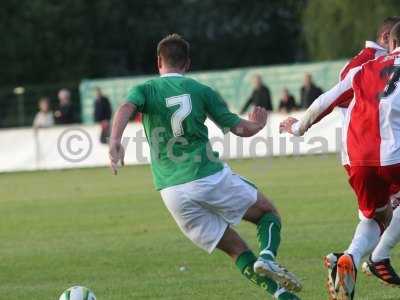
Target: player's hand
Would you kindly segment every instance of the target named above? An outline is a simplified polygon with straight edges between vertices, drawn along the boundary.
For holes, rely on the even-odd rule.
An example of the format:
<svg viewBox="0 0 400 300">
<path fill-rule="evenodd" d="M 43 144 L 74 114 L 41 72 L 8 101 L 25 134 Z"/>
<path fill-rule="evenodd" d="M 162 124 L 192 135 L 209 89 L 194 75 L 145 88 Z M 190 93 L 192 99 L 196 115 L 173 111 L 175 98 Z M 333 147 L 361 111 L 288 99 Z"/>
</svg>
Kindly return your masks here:
<svg viewBox="0 0 400 300">
<path fill-rule="evenodd" d="M 124 166 L 124 161 L 125 151 L 120 141 L 116 141 L 110 140 L 109 149 L 110 167 L 114 175 L 117 175 L 118 167 L 119 162 L 121 162 L 121 166 Z"/>
<path fill-rule="evenodd" d="M 249 120 L 257 124 L 261 128 L 263 128 L 266 124 L 268 116 L 268 113 L 266 109 L 258 106 L 257 106 L 255 107 L 254 107 L 253 111 L 249 113 Z"/>
<path fill-rule="evenodd" d="M 293 134 L 292 127 L 292 125 L 298 122 L 298 119 L 297 119 L 293 117 L 289 117 L 280 123 L 279 129 L 280 133 L 284 133 L 286 132 L 292 134 Z"/>
</svg>

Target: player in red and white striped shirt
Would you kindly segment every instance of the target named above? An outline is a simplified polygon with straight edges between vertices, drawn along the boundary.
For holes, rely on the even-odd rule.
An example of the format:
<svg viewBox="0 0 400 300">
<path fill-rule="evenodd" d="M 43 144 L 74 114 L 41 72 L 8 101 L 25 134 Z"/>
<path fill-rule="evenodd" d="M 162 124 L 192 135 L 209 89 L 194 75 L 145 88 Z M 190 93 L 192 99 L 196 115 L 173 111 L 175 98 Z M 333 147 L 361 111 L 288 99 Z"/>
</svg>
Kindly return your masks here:
<svg viewBox="0 0 400 300">
<path fill-rule="evenodd" d="M 391 186 L 395 184 L 400 185 L 400 22 L 391 30 L 389 45 L 391 51 L 389 55 L 380 57 L 350 70 L 344 79 L 333 88 L 314 101 L 300 122 L 291 117 L 281 123 L 281 130 L 298 135 L 304 134 L 306 130 L 337 106 L 345 105 L 349 94 L 354 92 L 354 97 L 349 106 L 346 115 L 343 131 L 345 158 L 350 167 L 350 183 L 358 198 L 361 219 L 351 244 L 344 255 L 340 256 L 337 263 L 337 272 L 334 285 L 335 289 L 331 295 L 331 299 L 353 299 L 357 268 L 362 257 L 374 249 L 368 264 L 370 271 L 380 279 L 392 284 L 400 285 L 400 279 L 391 266 L 389 256 L 390 251 L 400 240 L 400 209 L 395 210 L 392 221 L 382 236 L 379 224 L 387 222 L 391 214 L 391 209 L 388 205 Z"/>
<path fill-rule="evenodd" d="M 343 80 L 349 71 L 371 60 L 387 54 L 387 50 L 390 31 L 395 24 L 400 21 L 400 17 L 394 16 L 396 17 L 389 17 L 384 20 L 378 29 L 376 42 L 370 41 L 366 41 L 364 48 L 344 66 L 340 73 L 339 79 Z M 325 264 L 328 269 L 328 277 L 327 281 L 328 291 L 332 299 L 335 299 L 335 293 L 334 284 L 336 280 L 337 266 L 337 262 L 342 254 L 343 253 L 331 253 L 326 256 L 325 260 Z M 400 187 L 392 184 L 390 193 L 392 205 L 394 208 L 400 204 Z M 354 95 L 352 90 L 346 94 L 347 100 L 343 100 L 340 106 L 340 109 L 343 115 L 343 119 L 345 119 L 348 106 L 353 98 Z M 342 163 L 348 175 L 350 176 L 350 170 L 349 163 L 347 160 L 347 156 L 342 150 Z M 381 225 L 381 233 L 385 227 Z"/>
<path fill-rule="evenodd" d="M 370 41 L 365 41 L 365 48 L 363 49 L 345 65 L 341 71 L 339 77 L 341 81 L 345 78 L 349 71 L 371 60 L 375 59 L 379 57 L 387 54 L 388 40 L 390 31 L 395 24 L 400 21 L 400 17 L 395 16 L 386 18 L 382 23 L 378 31 L 378 37 L 376 42 Z M 393 185 L 391 188 L 391 194 L 393 205 L 397 206 L 400 202 L 400 186 Z M 345 117 L 347 109 L 353 97 L 353 92 L 349 92 L 347 96 L 348 100 L 343 103 L 340 107 L 344 117 Z M 348 161 L 346 161 L 346 155 L 342 152 L 342 163 L 350 177 Z"/>
<path fill-rule="evenodd" d="M 394 19 L 394 16 L 389 18 L 385 19 L 378 33 L 378 39 L 376 42 L 372 41 L 366 41 L 365 44 L 365 48 L 364 48 L 346 64 L 340 72 L 339 78 L 342 80 L 344 79 L 350 70 L 363 64 L 369 61 L 379 57 L 387 54 L 387 48 L 388 32 L 394 25 L 392 19 L 396 23 L 397 19 Z"/>
</svg>

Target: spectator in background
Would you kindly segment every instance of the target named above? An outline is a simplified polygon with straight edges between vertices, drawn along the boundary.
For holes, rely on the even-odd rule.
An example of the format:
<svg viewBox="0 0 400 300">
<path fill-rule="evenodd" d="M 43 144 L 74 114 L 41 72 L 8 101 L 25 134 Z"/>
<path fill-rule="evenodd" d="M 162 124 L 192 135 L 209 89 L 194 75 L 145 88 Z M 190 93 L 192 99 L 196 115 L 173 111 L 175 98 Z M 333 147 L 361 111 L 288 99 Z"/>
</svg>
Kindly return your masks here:
<svg viewBox="0 0 400 300">
<path fill-rule="evenodd" d="M 307 73 L 306 72 L 304 79 L 304 84 L 301 88 L 301 94 L 300 92 L 301 98 L 301 105 L 300 103 L 301 108 L 307 109 L 313 102 L 316 98 L 317 98 L 323 93 L 322 89 L 315 85 L 312 78 L 311 74 Z"/>
<path fill-rule="evenodd" d="M 94 118 L 95 122 L 100 124 L 101 126 L 100 142 L 104 144 L 108 144 L 108 140 L 110 135 L 110 123 L 112 111 L 109 99 L 103 95 L 101 90 L 98 86 L 95 89 L 94 113 Z"/>
<path fill-rule="evenodd" d="M 59 107 L 57 111 L 55 113 L 56 123 L 59 124 L 69 124 L 74 123 L 74 114 L 71 99 L 70 91 L 67 89 L 61 89 L 58 94 L 59 103 Z"/>
<path fill-rule="evenodd" d="M 43 97 L 38 101 L 39 111 L 35 116 L 33 123 L 33 127 L 36 129 L 39 128 L 43 128 L 50 127 L 54 125 L 54 120 L 52 111 L 50 111 L 50 102 L 48 98 L 47 97 Z"/>
<path fill-rule="evenodd" d="M 289 93 L 288 89 L 284 87 L 282 97 L 280 100 L 279 107 L 279 112 L 288 113 L 292 112 L 292 111 L 297 109 L 297 106 L 293 95 Z"/>
<path fill-rule="evenodd" d="M 268 111 L 272 111 L 273 109 L 272 105 L 270 92 L 268 88 L 263 82 L 261 77 L 259 74 L 255 74 L 253 78 L 253 86 L 254 86 L 252 94 L 245 104 L 240 112 L 241 114 L 245 113 L 248 109 L 250 105 L 259 106 L 263 107 L 264 108 Z"/>
</svg>

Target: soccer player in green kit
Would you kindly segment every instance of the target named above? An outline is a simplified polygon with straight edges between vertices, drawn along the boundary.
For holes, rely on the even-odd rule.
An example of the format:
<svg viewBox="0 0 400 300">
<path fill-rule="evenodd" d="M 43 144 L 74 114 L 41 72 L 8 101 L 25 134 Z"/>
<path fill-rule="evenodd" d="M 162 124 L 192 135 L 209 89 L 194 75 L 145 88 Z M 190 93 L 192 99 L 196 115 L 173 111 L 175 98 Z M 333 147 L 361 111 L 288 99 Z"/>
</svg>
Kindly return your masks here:
<svg viewBox="0 0 400 300">
<path fill-rule="evenodd" d="M 143 123 L 151 154 L 151 165 L 155 186 L 160 192 L 165 205 L 182 231 L 194 244 L 210 253 L 217 247 L 232 258 L 241 273 L 248 279 L 279 300 L 295 300 L 299 299 L 293 292 L 301 291 L 301 284 L 297 278 L 276 262 L 276 257 L 281 238 L 281 223 L 279 215 L 272 203 L 252 184 L 233 172 L 229 167 L 218 158 L 218 153 L 213 152 L 208 137 L 208 130 L 204 123 L 208 116 L 221 128 L 243 137 L 253 136 L 265 126 L 267 119 L 267 112 L 262 108 L 256 106 L 249 116 L 249 120 L 245 120 L 230 112 L 225 103 L 213 89 L 183 75 L 190 67 L 189 44 L 180 35 L 172 34 L 161 40 L 157 46 L 158 68 L 161 76 L 134 87 L 129 92 L 126 103 L 120 106 L 114 117 L 109 152 L 112 171 L 116 174 L 119 163 L 123 164 L 124 150 L 121 144 L 122 135 L 131 116 L 136 112 L 143 113 Z M 260 248 L 258 258 L 251 250 L 231 226 L 239 223 L 242 219 L 257 225 L 257 236 Z"/>
</svg>

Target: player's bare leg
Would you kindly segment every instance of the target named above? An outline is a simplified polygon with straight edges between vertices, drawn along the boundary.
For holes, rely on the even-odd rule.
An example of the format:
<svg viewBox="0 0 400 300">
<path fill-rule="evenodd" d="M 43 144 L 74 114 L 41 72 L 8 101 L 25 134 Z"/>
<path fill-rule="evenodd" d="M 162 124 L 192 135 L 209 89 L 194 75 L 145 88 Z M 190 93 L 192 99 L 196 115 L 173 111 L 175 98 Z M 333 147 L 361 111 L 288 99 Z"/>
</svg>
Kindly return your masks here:
<svg viewBox="0 0 400 300">
<path fill-rule="evenodd" d="M 257 225 L 257 235 L 260 251 L 259 256 L 254 265 L 254 271 L 261 276 L 268 276 L 280 283 L 283 286 L 289 290 L 295 291 L 297 292 L 301 290 L 301 284 L 294 274 L 289 272 L 275 261 L 281 238 L 280 235 L 281 227 L 281 223 L 279 215 L 276 209 L 270 200 L 258 191 L 257 201 L 254 205 L 250 207 L 244 216 L 244 219 Z"/>
<path fill-rule="evenodd" d="M 245 214 L 243 218 L 243 219 L 256 225 L 257 225 L 262 218 L 265 214 L 271 213 L 275 215 L 280 219 L 279 213 L 271 201 L 262 194 L 263 193 L 258 192 L 257 196 L 257 200 L 255 204 L 250 207 Z"/>
<path fill-rule="evenodd" d="M 254 272 L 254 264 L 257 259 L 255 255 L 241 238 L 236 231 L 229 227 L 228 227 L 225 232 L 217 247 L 231 257 L 240 271 L 246 278 L 260 287 L 269 294 L 274 296 L 275 299 L 284 300 L 299 300 L 300 298 L 283 288 L 278 283 L 267 276 L 261 276 Z"/>
</svg>

